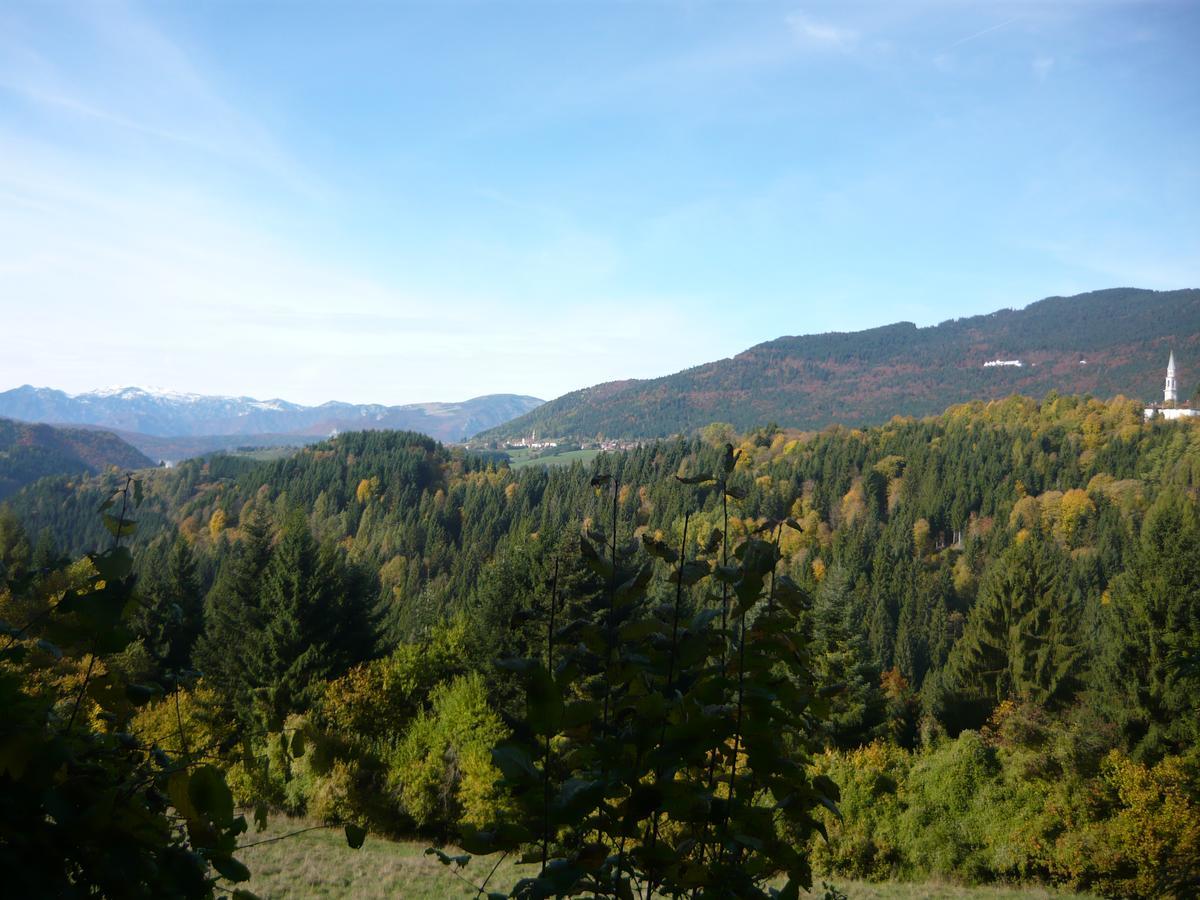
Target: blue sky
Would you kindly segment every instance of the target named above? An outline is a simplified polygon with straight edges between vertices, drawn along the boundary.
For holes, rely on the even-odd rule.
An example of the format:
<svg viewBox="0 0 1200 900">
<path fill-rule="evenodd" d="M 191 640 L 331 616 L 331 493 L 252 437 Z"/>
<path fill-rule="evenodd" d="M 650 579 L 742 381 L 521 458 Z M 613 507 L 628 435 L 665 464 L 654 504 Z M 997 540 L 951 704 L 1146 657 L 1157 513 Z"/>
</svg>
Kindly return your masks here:
<svg viewBox="0 0 1200 900">
<path fill-rule="evenodd" d="M 1179 2 L 598 3 L 52 3 L 12 0 L 0 6 L 0 289 L 5 335 L 0 390 L 26 382 L 77 391 L 117 383 L 317 402 L 329 399 L 398 403 L 515 391 L 549 397 L 607 379 L 661 375 L 785 334 L 857 329 L 904 319 L 923 324 L 1106 286 L 1200 288 L 1200 4 Z"/>
</svg>

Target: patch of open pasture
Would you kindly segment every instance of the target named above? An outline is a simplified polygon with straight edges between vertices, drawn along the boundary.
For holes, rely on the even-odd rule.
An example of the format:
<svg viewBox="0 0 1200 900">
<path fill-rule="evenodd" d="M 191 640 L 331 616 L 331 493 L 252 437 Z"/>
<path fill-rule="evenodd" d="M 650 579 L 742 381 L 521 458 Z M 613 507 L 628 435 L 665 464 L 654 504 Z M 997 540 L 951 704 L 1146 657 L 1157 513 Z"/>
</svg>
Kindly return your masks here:
<svg viewBox="0 0 1200 900">
<path fill-rule="evenodd" d="M 370 834 L 361 850 L 350 850 L 340 829 L 328 828 L 309 831 L 243 849 L 237 856 L 251 868 L 252 879 L 243 886 L 265 900 L 299 900 L 303 898 L 336 898 L 340 900 L 379 900 L 401 897 L 414 900 L 467 900 L 477 895 L 474 886 L 497 864 L 495 858 L 476 858 L 462 872 L 472 885 L 458 878 L 434 858 L 423 853 L 428 843 L 388 840 Z M 1060 892 L 1045 887 L 987 886 L 891 882 L 875 884 L 824 877 L 853 900 L 1016 900 L 1083 900 L 1085 895 Z M 519 878 L 535 873 L 533 866 L 519 866 L 507 860 L 500 862 L 488 885 L 489 890 L 507 891 Z M 271 839 L 312 825 L 306 821 L 275 818 L 264 832 L 243 835 L 244 845 Z M 821 879 L 819 875 L 811 897 L 821 897 Z"/>
</svg>

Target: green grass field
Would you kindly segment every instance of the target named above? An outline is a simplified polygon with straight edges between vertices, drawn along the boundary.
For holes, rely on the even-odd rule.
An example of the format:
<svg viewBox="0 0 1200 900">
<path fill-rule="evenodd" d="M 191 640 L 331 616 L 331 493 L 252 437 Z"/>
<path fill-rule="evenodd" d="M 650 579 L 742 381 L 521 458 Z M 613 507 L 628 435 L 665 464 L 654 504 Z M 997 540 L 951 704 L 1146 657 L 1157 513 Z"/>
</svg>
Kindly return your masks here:
<svg viewBox="0 0 1200 900">
<path fill-rule="evenodd" d="M 247 450 L 235 449 L 228 452 L 233 455 L 266 462 L 274 461 L 295 455 L 301 448 L 294 446 L 281 446 L 279 447 L 264 447 Z"/>
<path fill-rule="evenodd" d="M 523 449 L 507 450 L 510 460 L 510 468 L 517 469 L 533 465 L 567 465 L 576 461 L 587 464 L 602 452 L 597 449 L 575 450 L 553 455 L 531 456 L 528 450 Z"/>
<path fill-rule="evenodd" d="M 475 896 L 475 890 L 430 856 L 424 856 L 425 844 L 413 842 L 395 842 L 371 836 L 359 851 L 349 849 L 340 830 L 322 829 L 243 849 L 237 856 L 252 870 L 253 878 L 243 886 L 265 900 L 284 898 L 342 898 L 358 900 L 401 898 L 416 900 L 465 900 Z M 1084 896 L 1039 888 L 997 887 L 967 887 L 952 885 L 895 883 L 870 884 L 826 878 L 853 899 L 871 900 L 1014 900 L 1018 898 L 1068 900 Z M 492 890 L 505 890 L 533 869 L 502 861 L 488 886 Z M 274 820 L 265 832 L 243 835 L 243 845 L 271 838 L 308 826 L 306 822 Z M 490 858 L 473 859 L 463 874 L 472 880 L 482 880 L 495 863 Z M 820 897 L 820 878 L 812 896 Z"/>
</svg>

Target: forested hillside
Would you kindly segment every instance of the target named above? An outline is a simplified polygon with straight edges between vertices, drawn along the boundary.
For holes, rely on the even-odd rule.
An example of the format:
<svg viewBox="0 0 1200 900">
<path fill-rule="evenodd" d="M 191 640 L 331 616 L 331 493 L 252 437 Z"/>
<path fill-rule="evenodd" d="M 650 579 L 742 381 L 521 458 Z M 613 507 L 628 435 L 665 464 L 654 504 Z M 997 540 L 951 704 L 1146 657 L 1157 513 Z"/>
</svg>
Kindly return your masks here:
<svg viewBox="0 0 1200 900">
<path fill-rule="evenodd" d="M 928 419 L 899 418 L 865 430 L 836 427 L 814 434 L 768 428 L 726 438 L 677 440 L 599 457 L 591 467 L 516 470 L 409 433 L 351 433 L 269 464 L 217 455 L 146 475 L 134 551 L 143 605 L 132 625 L 141 641 L 105 665 L 150 680 L 189 666 L 204 674 L 198 685 L 140 713 L 133 727 L 142 740 L 167 745 L 185 724 L 194 744 L 213 747 L 239 799 L 395 834 L 451 835 L 495 820 L 513 807 L 487 751 L 515 728 L 522 694 L 513 675 L 489 664 L 496 654 L 537 657 L 546 650 L 527 623 L 558 594 L 581 601 L 604 590 L 581 549 L 615 515 L 617 543 L 642 538 L 629 552 L 704 561 L 727 540 L 729 562 L 755 540 L 777 544 L 780 560 L 771 579 L 789 576 L 798 624 L 787 634 L 826 697 L 802 724 L 823 751 L 811 762 L 840 786 L 840 817 L 824 816 L 830 839 L 811 844 L 818 870 L 868 878 L 935 877 L 976 881 L 1038 879 L 1114 896 L 1194 896 L 1200 881 L 1200 706 L 1200 426 L 1143 422 L 1138 402 L 1051 395 L 1041 402 L 1018 398 L 960 405 Z M 116 484 L 108 475 L 85 482 L 46 478 L 13 499 L 0 551 L 7 566 L 28 566 L 32 535 L 45 533 L 73 557 L 103 539 L 93 512 Z M 671 597 L 691 614 L 719 608 L 721 569 L 706 562 L 684 583 L 651 587 L 650 607 Z"/>
<path fill-rule="evenodd" d="M 105 431 L 53 427 L 0 419 L 0 499 L 7 497 L 26 485 L 46 476 L 62 474 L 67 475 L 96 474 L 111 465 L 124 470 L 149 467 L 155 464 L 140 452 L 114 435 Z"/>
<path fill-rule="evenodd" d="M 1173 348 L 1182 367 L 1182 400 L 1200 388 L 1200 290 L 1153 291 L 1124 288 L 1042 300 L 1025 308 L 960 319 L 925 328 L 899 323 L 860 332 L 785 337 L 755 346 L 736 356 L 656 379 L 610 382 L 567 394 L 482 435 L 481 441 L 529 435 L 626 438 L 687 434 L 713 421 L 723 421 L 745 430 L 772 421 L 786 427 L 818 428 L 835 423 L 861 425 L 882 423 L 893 415 L 927 415 L 966 400 L 999 398 L 1015 393 L 1038 397 L 1053 389 L 1108 398 L 1121 394 L 1147 400 L 1160 399 L 1168 351 Z M 985 367 L 987 361 L 1021 359 L 1023 367 Z"/>
</svg>

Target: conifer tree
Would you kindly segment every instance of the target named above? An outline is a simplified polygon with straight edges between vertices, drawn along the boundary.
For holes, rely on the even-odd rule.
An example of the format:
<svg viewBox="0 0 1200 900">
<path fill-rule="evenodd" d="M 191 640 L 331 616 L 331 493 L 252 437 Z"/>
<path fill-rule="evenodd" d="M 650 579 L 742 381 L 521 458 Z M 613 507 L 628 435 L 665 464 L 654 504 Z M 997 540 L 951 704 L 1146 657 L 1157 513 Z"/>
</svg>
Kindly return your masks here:
<svg viewBox="0 0 1200 900">
<path fill-rule="evenodd" d="M 250 682 L 246 658 L 251 643 L 260 626 L 259 584 L 270 557 L 270 539 L 266 514 L 256 509 L 242 524 L 242 537 L 218 573 L 216 582 L 205 601 L 204 629 L 198 641 L 194 655 L 194 665 L 203 673 L 206 684 L 216 690 L 230 710 L 235 710 L 244 718 L 248 715 Z"/>
<path fill-rule="evenodd" d="M 870 660 L 864 634 L 852 622 L 853 609 L 845 571 L 834 565 L 816 591 L 811 614 L 813 673 L 817 683 L 823 687 L 839 689 L 830 702 L 830 714 L 823 727 L 829 742 L 839 748 L 852 748 L 868 742 L 879 734 L 884 720 L 884 699 L 879 686 L 879 670 Z"/>
<path fill-rule="evenodd" d="M 59 563 L 59 553 L 52 529 L 46 527 L 41 530 L 34 547 L 30 565 L 33 570 L 38 571 L 53 569 Z"/>
<path fill-rule="evenodd" d="M 254 694 L 255 716 L 269 728 L 277 728 L 288 713 L 307 707 L 322 682 L 368 656 L 373 639 L 362 582 L 346 566 L 336 548 L 318 546 L 301 511 L 289 514 L 280 538 L 261 579 L 258 628 L 251 634 L 246 647 L 247 672 Z"/>
<path fill-rule="evenodd" d="M 7 574 L 11 577 L 22 573 L 30 562 L 31 548 L 26 531 L 20 520 L 7 505 L 0 505 L 0 574 Z"/>
<path fill-rule="evenodd" d="M 1028 699 L 1051 706 L 1066 699 L 1075 684 L 1073 675 L 1079 656 L 1077 641 L 1078 610 L 1066 593 L 1066 560 L 1056 546 L 1036 535 L 1013 544 L 996 562 L 981 587 L 979 599 L 969 615 L 963 636 L 954 648 L 947 666 L 950 684 L 964 697 L 993 703 L 1010 698 Z"/>
<path fill-rule="evenodd" d="M 132 622 L 134 633 L 141 637 L 147 649 L 164 671 L 178 672 L 189 667 L 192 649 L 203 628 L 203 610 L 194 557 L 186 538 L 177 534 L 169 547 L 162 540 L 151 550 L 148 569 L 141 585 L 140 595 L 141 605 Z"/>
<path fill-rule="evenodd" d="M 1200 514 L 1194 498 L 1169 490 L 1158 499 L 1145 518 L 1139 541 L 1125 572 L 1115 579 L 1110 590 L 1110 601 L 1104 608 L 1092 698 L 1106 718 L 1119 724 L 1126 740 L 1138 756 L 1154 759 L 1164 753 L 1195 745 L 1200 738 L 1200 705 L 1196 703 L 1195 682 L 1189 680 L 1183 663 L 1200 647 Z"/>
</svg>

